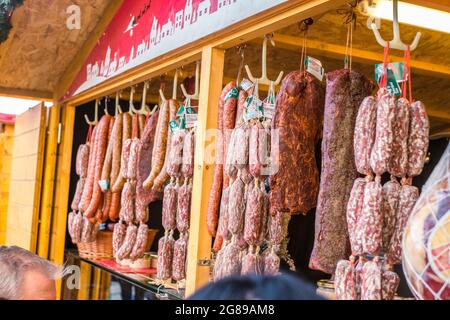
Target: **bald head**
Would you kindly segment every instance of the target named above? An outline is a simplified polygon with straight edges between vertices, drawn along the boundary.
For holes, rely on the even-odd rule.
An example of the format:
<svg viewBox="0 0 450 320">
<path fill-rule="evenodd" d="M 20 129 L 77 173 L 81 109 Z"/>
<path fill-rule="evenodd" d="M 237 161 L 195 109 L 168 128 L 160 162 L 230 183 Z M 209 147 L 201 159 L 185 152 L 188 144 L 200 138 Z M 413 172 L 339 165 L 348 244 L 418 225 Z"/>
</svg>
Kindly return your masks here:
<svg viewBox="0 0 450 320">
<path fill-rule="evenodd" d="M 60 269 L 50 262 L 24 249 L 14 246 L 0 246 L 0 299 L 15 300 L 53 300 L 56 298 L 55 285 L 55 279 L 59 277 L 60 273 Z"/>
</svg>

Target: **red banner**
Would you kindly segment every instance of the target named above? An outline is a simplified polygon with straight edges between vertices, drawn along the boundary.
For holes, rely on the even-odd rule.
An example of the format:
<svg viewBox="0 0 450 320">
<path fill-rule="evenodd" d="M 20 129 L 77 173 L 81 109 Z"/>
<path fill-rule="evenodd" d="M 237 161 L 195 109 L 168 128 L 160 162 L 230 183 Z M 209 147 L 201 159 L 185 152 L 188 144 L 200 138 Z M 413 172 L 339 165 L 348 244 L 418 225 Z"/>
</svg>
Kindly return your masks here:
<svg viewBox="0 0 450 320">
<path fill-rule="evenodd" d="M 126 0 L 123 4 L 101 37 L 64 98 L 74 96 L 107 80 L 163 54 L 190 43 L 212 33 L 216 32 L 256 14 L 287 1 L 288 0 Z"/>
</svg>

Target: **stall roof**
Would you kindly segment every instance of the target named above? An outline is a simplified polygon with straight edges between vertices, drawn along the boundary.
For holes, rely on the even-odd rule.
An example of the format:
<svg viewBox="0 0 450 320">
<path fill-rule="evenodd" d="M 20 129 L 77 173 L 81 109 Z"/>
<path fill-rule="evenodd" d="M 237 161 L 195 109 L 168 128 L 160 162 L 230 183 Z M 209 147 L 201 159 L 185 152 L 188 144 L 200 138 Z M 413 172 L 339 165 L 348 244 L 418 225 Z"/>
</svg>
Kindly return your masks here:
<svg viewBox="0 0 450 320">
<path fill-rule="evenodd" d="M 29 97 L 43 99 L 52 99 L 55 86 L 93 33 L 110 6 L 116 5 L 117 1 L 99 0 L 28 0 L 15 10 L 12 17 L 13 28 L 7 41 L 0 45 L 0 95 L 4 95 L 16 97 Z M 68 17 L 67 8 L 72 5 L 79 5 L 81 16 L 81 25 L 79 30 L 69 30 L 66 24 Z"/>
</svg>

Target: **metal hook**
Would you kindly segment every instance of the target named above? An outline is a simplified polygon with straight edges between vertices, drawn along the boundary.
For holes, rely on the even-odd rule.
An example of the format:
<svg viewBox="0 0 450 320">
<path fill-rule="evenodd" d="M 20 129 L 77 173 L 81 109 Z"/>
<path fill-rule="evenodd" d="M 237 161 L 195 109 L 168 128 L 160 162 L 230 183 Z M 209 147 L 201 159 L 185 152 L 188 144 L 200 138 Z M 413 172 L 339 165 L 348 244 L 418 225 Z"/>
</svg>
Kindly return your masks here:
<svg viewBox="0 0 450 320">
<path fill-rule="evenodd" d="M 199 76 L 200 70 L 200 61 L 197 61 L 196 63 L 195 78 L 195 91 L 193 95 L 188 94 L 183 84 L 180 85 L 182 92 L 186 99 L 197 100 L 198 100 L 199 96 L 199 80 L 200 74 Z"/>
<path fill-rule="evenodd" d="M 87 115 L 86 114 L 84 115 L 85 121 L 86 121 L 88 125 L 90 125 L 94 126 L 98 124 L 98 115 L 99 99 L 96 99 L 95 102 L 95 114 L 94 121 L 90 121 Z"/>
<path fill-rule="evenodd" d="M 109 98 L 107 95 L 105 98 L 105 101 L 104 114 L 110 116 L 109 112 L 108 111 L 108 104 Z"/>
<path fill-rule="evenodd" d="M 149 88 L 149 80 L 144 82 L 143 93 L 141 107 L 140 109 L 135 111 L 136 113 L 144 115 L 148 115 L 148 114 L 150 111 L 146 103 L 147 91 Z"/>
<path fill-rule="evenodd" d="M 264 38 L 262 50 L 262 77 L 260 78 L 255 78 L 252 73 L 248 65 L 244 65 L 248 76 L 250 80 L 254 83 L 258 82 L 260 84 L 266 85 L 270 85 L 270 81 L 267 76 L 267 43 L 268 39 L 271 42 L 272 46 L 276 46 L 271 35 L 266 35 Z M 275 86 L 279 84 L 281 81 L 284 73 L 285 72 L 281 71 L 278 76 L 276 80 L 274 82 Z"/>
<path fill-rule="evenodd" d="M 371 27 L 377 41 L 381 46 L 386 48 L 388 46 L 388 42 L 391 49 L 395 49 L 405 51 L 408 49 L 408 45 L 404 44 L 401 39 L 398 20 L 398 0 L 393 0 L 393 31 L 394 37 L 391 41 L 387 42 L 382 38 L 378 29 L 375 23 L 371 23 Z M 415 37 L 412 43 L 409 47 L 410 51 L 412 51 L 416 49 L 418 45 L 419 41 L 421 37 L 421 32 L 417 32 Z"/>
<path fill-rule="evenodd" d="M 123 113 L 123 112 L 120 106 L 120 99 L 121 91 L 117 91 L 116 93 L 115 106 L 115 115 L 117 115 Z"/>
</svg>

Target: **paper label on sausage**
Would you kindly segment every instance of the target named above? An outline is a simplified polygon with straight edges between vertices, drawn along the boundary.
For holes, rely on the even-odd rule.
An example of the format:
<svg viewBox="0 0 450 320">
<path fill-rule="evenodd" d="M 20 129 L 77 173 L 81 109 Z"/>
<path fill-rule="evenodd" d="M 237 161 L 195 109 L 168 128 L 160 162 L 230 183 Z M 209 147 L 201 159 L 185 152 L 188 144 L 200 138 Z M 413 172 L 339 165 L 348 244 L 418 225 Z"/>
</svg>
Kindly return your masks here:
<svg viewBox="0 0 450 320">
<path fill-rule="evenodd" d="M 198 109 L 195 107 L 187 107 L 185 110 L 185 128 L 191 128 L 196 127 L 198 118 Z"/>
<path fill-rule="evenodd" d="M 254 87 L 253 81 L 252 83 L 250 80 L 244 78 L 240 83 L 240 87 L 242 90 L 247 91 L 253 87 Z"/>
<path fill-rule="evenodd" d="M 245 111 L 246 109 L 245 116 L 245 120 L 258 119 L 262 117 L 263 115 L 263 102 L 258 98 L 254 96 L 250 96 L 246 98 L 245 107 Z"/>
<path fill-rule="evenodd" d="M 404 82 L 405 75 L 404 70 L 404 62 L 396 62 L 394 63 L 389 63 L 387 69 L 387 73 L 388 77 L 386 86 L 389 93 L 397 97 L 401 96 L 401 89 L 399 83 Z M 384 73 L 384 64 L 375 64 L 375 79 L 379 84 Z"/>
<path fill-rule="evenodd" d="M 105 192 L 110 188 L 110 185 L 108 180 L 99 180 L 98 183 L 102 191 Z"/>
<path fill-rule="evenodd" d="M 311 74 L 315 77 L 320 81 L 322 81 L 324 76 L 324 69 L 320 60 L 313 58 L 308 56 L 305 60 L 306 70 L 307 72 Z"/>
<path fill-rule="evenodd" d="M 225 97 L 224 101 L 225 100 L 226 101 L 231 98 L 237 99 L 239 95 L 239 92 L 237 88 L 235 86 L 233 89 L 229 91 Z"/>
</svg>

